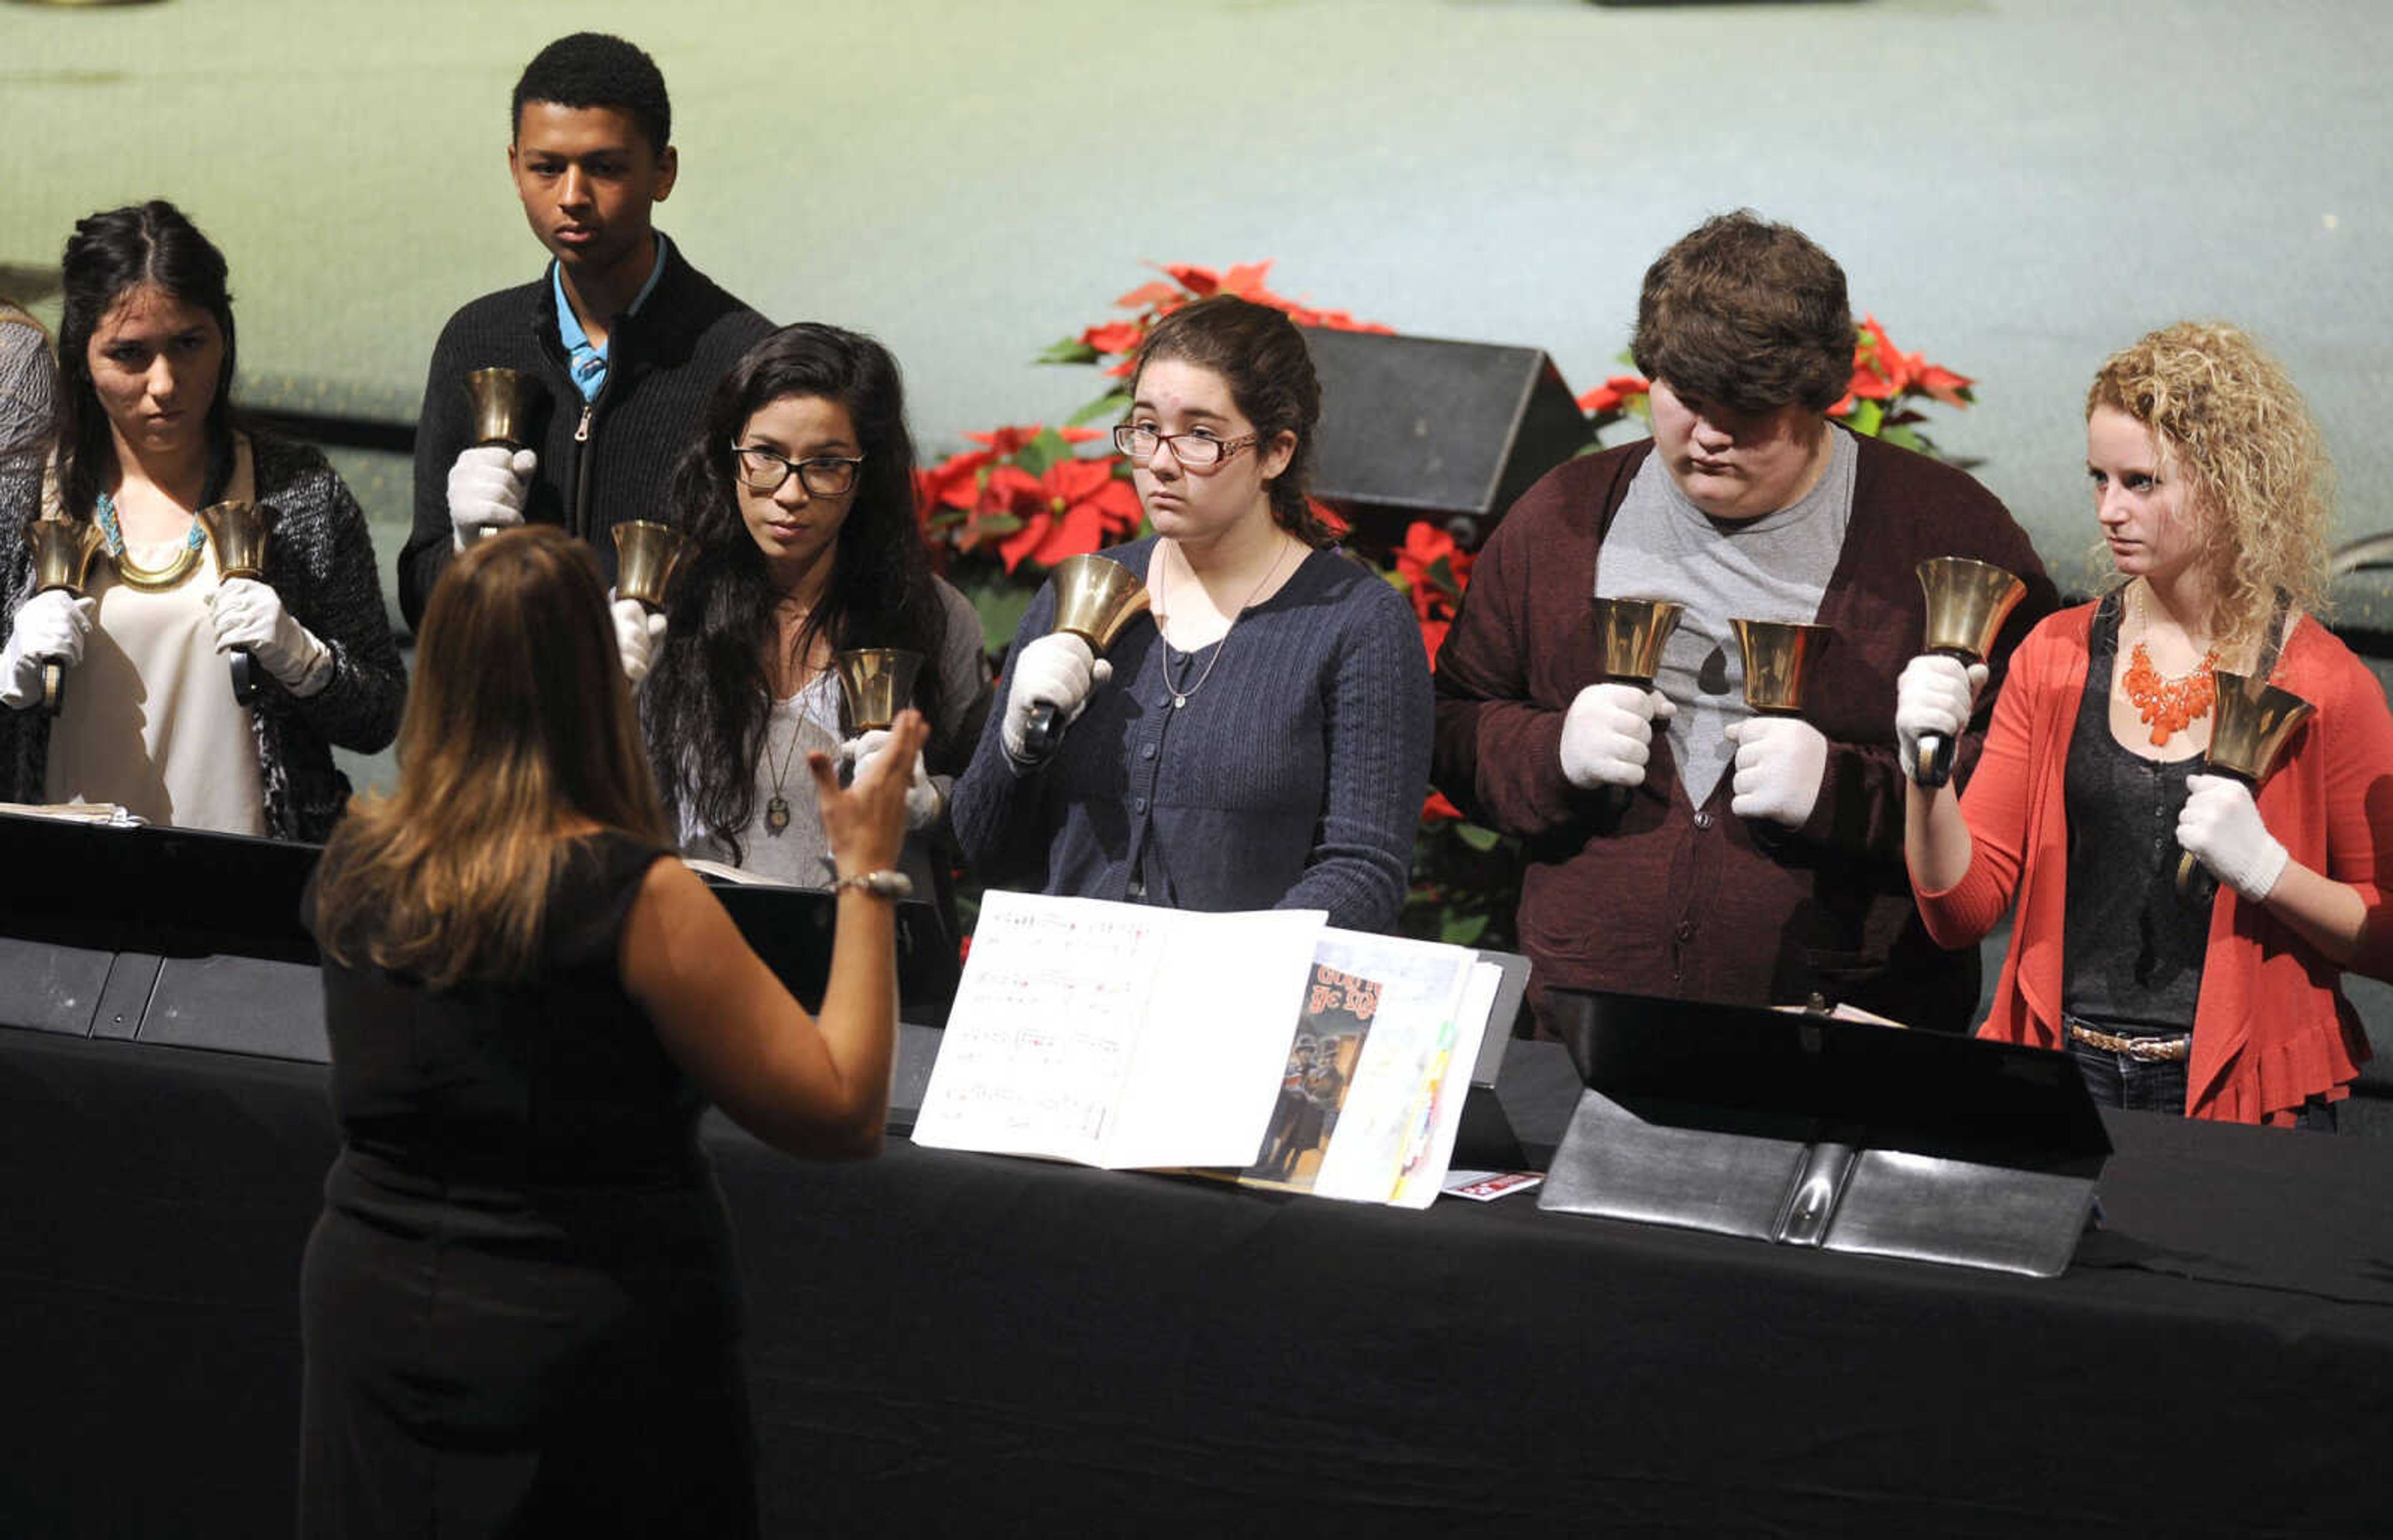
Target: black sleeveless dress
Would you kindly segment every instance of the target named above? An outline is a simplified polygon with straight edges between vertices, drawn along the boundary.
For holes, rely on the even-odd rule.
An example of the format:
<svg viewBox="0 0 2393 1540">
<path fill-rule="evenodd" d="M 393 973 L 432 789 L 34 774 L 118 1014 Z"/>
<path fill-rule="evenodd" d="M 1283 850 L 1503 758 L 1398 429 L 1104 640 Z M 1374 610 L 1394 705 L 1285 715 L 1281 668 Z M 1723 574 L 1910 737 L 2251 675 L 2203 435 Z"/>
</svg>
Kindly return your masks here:
<svg viewBox="0 0 2393 1540">
<path fill-rule="evenodd" d="M 374 968 L 323 965 L 334 1107 L 345 1139 L 303 1266 L 303 1535 L 753 1534 L 752 1441 L 738 1351 L 739 1304 L 726 1209 L 695 1132 L 703 1100 L 669 1058 L 619 979 L 620 935 L 647 869 L 667 853 L 621 834 L 577 840 L 551 895 L 540 977 L 512 985 L 467 985 L 438 994 Z"/>
</svg>

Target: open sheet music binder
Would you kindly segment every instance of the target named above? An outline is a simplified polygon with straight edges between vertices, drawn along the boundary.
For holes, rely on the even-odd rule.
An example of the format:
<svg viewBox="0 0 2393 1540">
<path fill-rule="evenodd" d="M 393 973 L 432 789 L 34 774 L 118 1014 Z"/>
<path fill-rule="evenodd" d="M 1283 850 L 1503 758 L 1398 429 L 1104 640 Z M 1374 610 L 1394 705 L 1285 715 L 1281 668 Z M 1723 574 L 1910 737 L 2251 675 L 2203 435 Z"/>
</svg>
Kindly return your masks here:
<svg viewBox="0 0 2393 1540">
<path fill-rule="evenodd" d="M 2065 1271 L 2085 1226 L 2110 1142 L 2072 1060 L 2064 1053 L 1804 1014 L 1559 988 L 1550 991 L 1554 1018 L 1586 1089 L 1538 1198 L 1544 1208 L 1699 1229 L 1760 1240 L 2051 1276 Z"/>
</svg>

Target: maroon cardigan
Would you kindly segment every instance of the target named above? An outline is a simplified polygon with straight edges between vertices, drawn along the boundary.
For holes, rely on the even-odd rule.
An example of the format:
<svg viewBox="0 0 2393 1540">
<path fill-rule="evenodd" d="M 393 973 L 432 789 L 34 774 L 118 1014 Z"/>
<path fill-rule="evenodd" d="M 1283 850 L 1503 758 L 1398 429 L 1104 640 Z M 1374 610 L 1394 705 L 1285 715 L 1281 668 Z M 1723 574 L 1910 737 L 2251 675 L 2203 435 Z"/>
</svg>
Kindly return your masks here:
<svg viewBox="0 0 2393 1540">
<path fill-rule="evenodd" d="M 1645 783 L 1626 800 L 1575 789 L 1563 776 L 1558 750 L 1565 711 L 1580 688 L 1602 680 L 1590 612 L 1598 546 L 1652 446 L 1648 440 L 1565 463 L 1540 480 L 1512 508 L 1478 557 L 1461 613 L 1438 653 L 1434 784 L 1480 823 L 1523 838 L 1527 860 L 1517 915 L 1520 939 L 1535 965 L 1533 1000 L 1544 1015 L 1544 990 L 1557 984 L 1727 1003 L 1845 1002 L 1917 1025 L 1966 1031 L 1980 992 L 1976 951 L 1946 952 L 1929 940 L 1914 907 L 1902 855 L 1903 803 L 1893 734 L 1896 675 L 1923 645 L 1924 603 L 1915 567 L 1931 555 L 1970 555 L 2017 573 L 2030 587 L 1997 642 L 1993 680 L 1959 750 L 1963 775 L 1973 764 L 2008 656 L 2033 624 L 2056 607 L 2056 593 L 2028 538 L 1996 500 L 1966 474 L 1923 456 L 1862 437 L 1850 525 L 1816 620 L 1837 633 L 1812 668 L 1805 715 L 1831 742 L 1824 780 L 1812 818 L 1798 831 L 1733 816 L 1727 777 L 1700 808 L 1688 802 L 1667 743 L 1658 732 Z"/>
</svg>

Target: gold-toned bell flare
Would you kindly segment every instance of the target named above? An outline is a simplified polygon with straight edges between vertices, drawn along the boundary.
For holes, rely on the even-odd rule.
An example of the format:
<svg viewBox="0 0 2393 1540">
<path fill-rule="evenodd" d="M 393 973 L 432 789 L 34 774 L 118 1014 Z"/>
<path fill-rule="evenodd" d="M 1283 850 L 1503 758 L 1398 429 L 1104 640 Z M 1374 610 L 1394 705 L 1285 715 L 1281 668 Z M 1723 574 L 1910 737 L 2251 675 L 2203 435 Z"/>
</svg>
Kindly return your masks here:
<svg viewBox="0 0 2393 1540">
<path fill-rule="evenodd" d="M 2313 705 L 2296 695 L 2264 681 L 2216 669 L 2214 672 L 2216 698 L 2212 737 L 2205 758 L 2211 771 L 2238 777 L 2256 786 L 2267 779 L 2291 737 L 2314 711 Z"/>
<path fill-rule="evenodd" d="M 85 596 L 91 564 L 105 547 L 104 536 L 92 521 L 37 518 L 24 526 L 28 542 L 32 547 L 36 592 L 61 590 L 79 599 Z M 62 707 L 65 685 L 65 666 L 61 660 L 51 657 L 42 661 L 42 711 L 54 717 Z"/>
<path fill-rule="evenodd" d="M 1743 658 L 1744 692 L 1747 704 L 1759 713 L 1799 716 L 1802 711 L 1808 667 L 1835 633 L 1829 627 L 1810 623 L 1731 619 Z"/>
<path fill-rule="evenodd" d="M 530 376 L 512 369 L 491 366 L 468 372 L 464 383 L 472 406 L 471 436 L 474 446 L 499 445 L 513 449 L 529 448 L 530 425 L 537 385 Z"/>
<path fill-rule="evenodd" d="M 887 729 L 912 698 L 915 683 L 924 660 L 922 654 L 900 648 L 845 649 L 835 654 L 834 664 L 851 724 L 857 733 Z"/>
<path fill-rule="evenodd" d="M 27 540 L 33 550 L 35 591 L 63 590 L 79 598 L 85 595 L 91 563 L 105 547 L 105 538 L 94 523 L 78 519 L 34 519 L 24 526 Z"/>
<path fill-rule="evenodd" d="M 1916 569 L 1926 597 L 1925 651 L 1948 653 L 1972 664 L 1986 660 L 2008 615 L 2026 594 L 2026 584 L 2012 573 L 1973 558 L 1948 556 L 1924 559 Z"/>
<path fill-rule="evenodd" d="M 224 502 L 201 509 L 196 516 L 215 549 L 220 578 L 259 580 L 264 577 L 274 510 L 246 502 Z"/>
<path fill-rule="evenodd" d="M 2211 741 L 2204 757 L 2207 771 L 2235 777 L 2256 790 L 2270 776 L 2288 741 L 2315 711 L 2311 702 L 2267 682 L 2223 670 L 2214 670 L 2215 709 Z M 2207 904 L 2215 894 L 2215 885 L 2201 869 L 2198 858 L 2190 851 L 2181 855 L 2175 881 L 2179 897 L 2197 904 Z"/>
<path fill-rule="evenodd" d="M 632 520 L 615 524 L 612 532 L 618 556 L 617 592 L 620 597 L 634 599 L 651 609 L 662 609 L 677 569 L 697 549 L 693 539 L 682 531 L 654 521 Z"/>
<path fill-rule="evenodd" d="M 1601 668 L 1609 679 L 1650 687 L 1658 670 L 1662 650 L 1682 614 L 1682 605 L 1668 601 L 1627 597 L 1592 599 Z"/>
<path fill-rule="evenodd" d="M 1053 631 L 1079 635 L 1101 655 L 1133 618 L 1149 610 L 1150 596 L 1144 582 L 1121 565 L 1099 555 L 1082 555 L 1067 558 L 1053 568 L 1053 581 L 1057 595 Z"/>
</svg>

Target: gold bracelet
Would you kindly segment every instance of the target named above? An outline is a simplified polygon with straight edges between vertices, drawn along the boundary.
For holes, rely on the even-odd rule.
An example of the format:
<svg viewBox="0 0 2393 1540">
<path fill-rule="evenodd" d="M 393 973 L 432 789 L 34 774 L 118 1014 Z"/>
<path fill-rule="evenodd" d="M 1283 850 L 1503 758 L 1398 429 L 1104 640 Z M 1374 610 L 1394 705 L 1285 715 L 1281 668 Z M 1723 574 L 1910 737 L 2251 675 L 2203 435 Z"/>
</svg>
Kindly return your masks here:
<svg viewBox="0 0 2393 1540">
<path fill-rule="evenodd" d="M 852 888 L 874 897 L 895 900 L 910 897 L 915 888 L 910 878 L 900 870 L 883 868 L 865 873 L 835 877 L 830 887 L 833 893 Z"/>
</svg>

